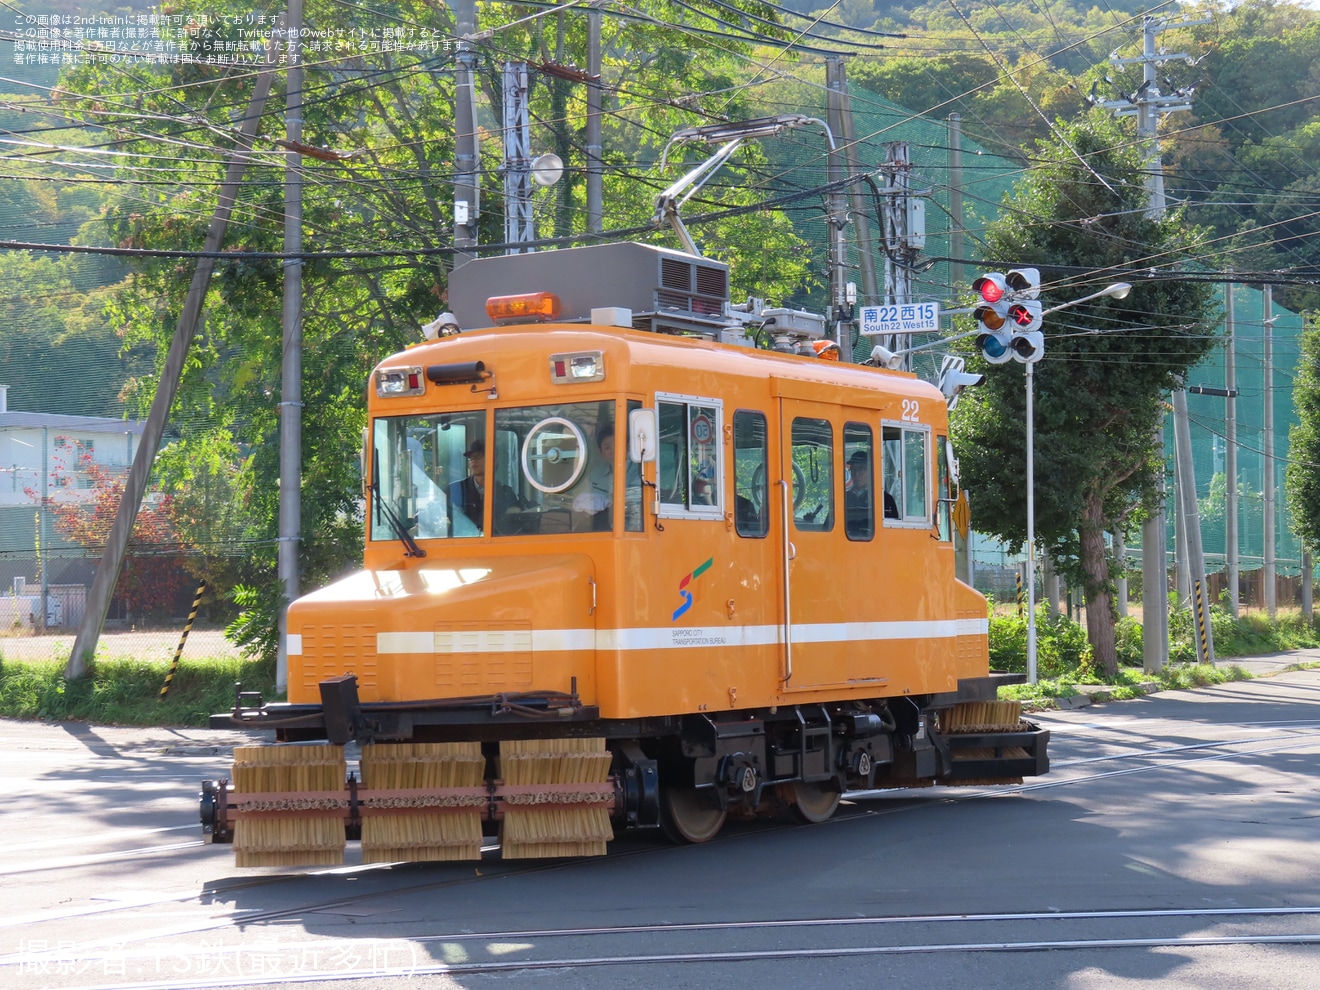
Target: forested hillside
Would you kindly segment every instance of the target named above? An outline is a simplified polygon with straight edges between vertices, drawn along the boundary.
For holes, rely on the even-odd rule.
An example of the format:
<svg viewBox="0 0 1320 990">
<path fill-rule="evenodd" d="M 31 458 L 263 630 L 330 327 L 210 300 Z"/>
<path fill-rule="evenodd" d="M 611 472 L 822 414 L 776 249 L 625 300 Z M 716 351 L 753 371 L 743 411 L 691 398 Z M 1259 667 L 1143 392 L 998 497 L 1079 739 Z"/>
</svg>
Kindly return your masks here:
<svg viewBox="0 0 1320 990">
<path fill-rule="evenodd" d="M 1160 123 L 1169 203 L 1187 205 L 1186 219 L 1213 230 L 1216 250 L 1210 266 L 1267 276 L 1279 287 L 1275 299 L 1296 311 L 1320 306 L 1315 280 L 1320 276 L 1320 179 L 1315 175 L 1320 131 L 1320 12 L 1298 4 L 1270 0 L 1149 7 L 1138 4 L 939 3 L 896 5 L 856 1 L 827 9 L 801 4 L 791 7 L 815 21 L 813 29 L 842 43 L 883 41 L 883 52 L 850 51 L 849 81 L 932 118 L 959 113 L 966 133 L 988 150 L 1030 160 L 1036 143 L 1049 137 L 1056 120 L 1074 118 L 1092 102 L 1107 103 L 1135 96 L 1142 83 L 1140 65 L 1114 63 L 1141 54 L 1145 12 L 1168 21 L 1209 19 L 1210 23 L 1160 33 L 1158 49 L 1189 56 L 1160 64 L 1156 85 L 1163 94 L 1187 92 L 1192 110 L 1163 116 Z M 861 29 L 906 34 L 903 38 L 884 39 L 827 25 L 826 21 Z"/>
<path fill-rule="evenodd" d="M 55 89 L 18 86 L 0 101 L 0 227 L 10 243 L 71 243 L 121 254 L 78 256 L 4 251 L 0 353 L 14 408 L 141 416 L 155 390 L 155 370 L 174 327 L 234 139 L 253 92 L 262 50 L 253 26 L 269 32 L 283 4 L 198 0 L 159 28 L 169 58 L 121 57 L 109 38 L 73 39 Z M 1142 37 L 1143 9 L 1131 4 L 874 4 L 868 0 L 790 7 L 757 0 L 652 0 L 601 7 L 604 235 L 674 244 L 672 232 L 654 223 L 655 195 L 709 151 L 687 145 L 659 166 L 668 136 L 681 127 L 792 112 L 820 99 L 828 57 L 844 61 L 856 109 L 879 97 L 933 122 L 957 111 L 970 140 L 995 156 L 999 183 L 1067 148 L 1064 126 L 1139 94 Z M 313 583 L 356 557 L 360 536 L 355 458 L 362 422 L 362 383 L 377 358 L 419 338 L 420 328 L 445 307 L 453 243 L 456 30 L 450 7 L 423 0 L 363 6 L 308 0 L 303 144 L 304 238 L 304 566 Z M 1317 305 L 1320 131 L 1320 14 L 1295 4 L 1253 0 L 1233 8 L 1212 3 L 1156 11 L 1210 23 L 1161 33 L 1159 47 L 1188 58 L 1160 64 L 1159 90 L 1186 93 L 1192 110 L 1161 117 L 1168 199 L 1183 226 L 1210 228 L 1194 256 L 1157 258 L 1152 275 L 1198 266 L 1277 285 L 1276 300 L 1295 308 Z M 182 521 L 184 541 L 229 554 L 227 579 L 274 590 L 282 266 L 284 147 L 284 74 L 278 71 L 225 242 L 187 374 L 157 481 L 165 491 L 206 490 L 228 510 L 223 520 Z M 533 211 L 545 247 L 586 242 L 586 13 L 545 4 L 479 4 L 473 54 L 481 133 L 479 241 L 488 250 L 503 250 L 502 65 L 511 59 L 532 64 L 532 152 L 557 152 L 567 165 L 563 180 L 534 194 Z M 734 263 L 733 297 L 799 300 L 826 281 L 821 188 L 827 181 L 823 138 L 804 129 L 775 139 L 792 157 L 751 142 L 684 207 L 701 250 Z M 975 263 L 989 244 L 972 231 L 962 256 Z M 864 136 L 870 149 L 895 138 L 886 130 Z M 1130 116 L 1114 132 L 1136 142 Z M 975 206 L 986 222 L 996 210 L 992 200 Z M 923 152 L 945 156 L 933 137 Z"/>
</svg>

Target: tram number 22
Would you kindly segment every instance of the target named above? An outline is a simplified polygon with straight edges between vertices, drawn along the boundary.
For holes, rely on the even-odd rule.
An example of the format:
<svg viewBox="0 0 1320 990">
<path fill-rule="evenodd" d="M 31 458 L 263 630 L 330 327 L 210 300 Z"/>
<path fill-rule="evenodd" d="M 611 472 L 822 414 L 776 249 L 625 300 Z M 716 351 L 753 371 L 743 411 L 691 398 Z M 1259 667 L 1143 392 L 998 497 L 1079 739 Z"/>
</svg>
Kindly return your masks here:
<svg viewBox="0 0 1320 990">
<path fill-rule="evenodd" d="M 917 400 L 905 399 L 902 402 L 902 410 L 901 421 L 908 422 L 916 423 L 920 422 L 920 404 Z"/>
</svg>

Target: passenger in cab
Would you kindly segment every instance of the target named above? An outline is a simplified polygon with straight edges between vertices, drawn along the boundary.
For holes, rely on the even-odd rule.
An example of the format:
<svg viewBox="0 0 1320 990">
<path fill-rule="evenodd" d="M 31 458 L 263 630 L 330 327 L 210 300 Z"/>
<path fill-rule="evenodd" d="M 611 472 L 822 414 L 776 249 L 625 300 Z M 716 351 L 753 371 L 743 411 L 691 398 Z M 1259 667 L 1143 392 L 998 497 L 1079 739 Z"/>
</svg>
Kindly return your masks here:
<svg viewBox="0 0 1320 990">
<path fill-rule="evenodd" d="M 593 531 L 609 531 L 612 527 L 611 511 L 614 482 L 613 474 L 615 445 L 613 424 L 605 423 L 598 428 L 595 442 L 596 448 L 588 467 L 586 488 L 575 496 L 573 503 L 573 511 L 589 517 L 589 529 Z"/>
<path fill-rule="evenodd" d="M 845 528 L 847 536 L 853 539 L 869 539 L 873 534 L 874 524 L 870 458 L 868 451 L 856 450 L 848 459 L 849 484 L 845 497 Z"/>
</svg>

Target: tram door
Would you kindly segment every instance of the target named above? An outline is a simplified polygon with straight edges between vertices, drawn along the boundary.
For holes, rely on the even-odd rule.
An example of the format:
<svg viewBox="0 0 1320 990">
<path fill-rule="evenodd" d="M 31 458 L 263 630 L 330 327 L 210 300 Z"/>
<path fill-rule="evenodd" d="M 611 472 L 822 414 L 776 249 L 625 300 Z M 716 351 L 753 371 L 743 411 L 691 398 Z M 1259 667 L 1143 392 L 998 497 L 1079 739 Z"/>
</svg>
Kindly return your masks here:
<svg viewBox="0 0 1320 990">
<path fill-rule="evenodd" d="M 846 683 L 846 600 L 855 590 L 839 558 L 843 521 L 844 492 L 838 455 L 842 417 L 839 405 L 784 396 L 780 393 L 780 482 L 777 501 L 778 532 L 781 537 L 785 572 L 782 587 L 787 623 L 780 633 L 784 652 L 785 690 L 792 691 Z"/>
</svg>

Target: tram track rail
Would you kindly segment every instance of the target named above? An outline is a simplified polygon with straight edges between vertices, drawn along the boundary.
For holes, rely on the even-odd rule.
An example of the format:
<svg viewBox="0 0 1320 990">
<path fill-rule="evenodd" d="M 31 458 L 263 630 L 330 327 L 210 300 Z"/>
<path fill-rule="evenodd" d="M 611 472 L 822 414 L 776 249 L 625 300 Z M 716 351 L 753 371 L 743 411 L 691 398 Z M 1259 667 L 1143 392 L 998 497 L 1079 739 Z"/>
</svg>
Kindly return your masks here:
<svg viewBox="0 0 1320 990">
<path fill-rule="evenodd" d="M 1055 912 L 934 917 L 902 916 L 629 926 L 595 929 L 535 929 L 404 937 L 383 942 L 417 956 L 401 973 L 416 975 L 454 975 L 633 964 L 655 965 L 933 953 L 954 953 L 1287 944 L 1320 944 L 1320 906 L 1150 911 Z M 429 877 L 422 883 L 391 882 L 389 865 L 349 866 L 246 878 L 216 884 L 200 894 L 196 889 L 0 918 L 0 928 L 40 932 L 42 924 L 85 918 L 97 924 L 149 919 L 153 909 L 172 904 L 225 900 L 246 890 L 296 888 L 306 878 L 387 873 L 384 886 L 333 898 L 309 898 L 274 908 L 243 911 L 226 908 L 221 914 L 163 925 L 134 925 L 132 933 L 85 939 L 76 946 L 79 961 L 123 960 L 166 950 L 195 961 L 210 952 L 250 953 L 282 943 L 233 944 L 234 932 L 274 932 L 282 922 L 313 914 L 333 915 L 348 908 L 366 909 L 395 899 L 524 876 L 590 867 L 599 860 L 506 863 L 488 859 L 474 872 L 435 878 L 434 871 L 415 866 L 399 871 L 398 880 L 425 869 Z M 1168 746 L 1150 746 L 1056 762 L 1056 776 L 1019 785 L 978 788 L 871 792 L 850 795 L 828 826 L 870 816 L 906 813 L 932 804 L 1015 795 L 1191 766 L 1261 758 L 1312 746 L 1320 735 L 1320 721 L 1300 720 L 1263 726 L 1265 734 Z M 628 936 L 661 940 L 679 932 L 697 938 L 743 933 L 887 930 L 905 934 L 904 925 L 928 929 L 938 923 L 950 930 L 960 924 L 996 924 L 1017 929 L 992 938 L 884 939 L 886 944 L 716 947 L 621 953 L 600 945 L 538 959 L 494 958 L 479 962 L 437 962 L 428 949 L 442 943 L 477 944 L 483 940 L 542 940 L 559 946 L 573 939 L 614 941 Z M 1048 934 L 1024 928 L 1076 924 L 1086 918 L 1112 925 L 1128 918 L 1183 923 L 1197 919 L 1217 930 L 1098 934 L 1093 931 Z M 96 862 L 146 863 L 160 856 L 187 856 L 197 843 L 181 843 L 95 855 Z M 127 990 L 250 985 L 254 980 L 203 979 L 95 984 Z M 714 843 L 737 842 L 802 826 L 767 822 L 725 832 Z M 611 853 L 609 860 L 665 854 L 666 845 L 633 845 Z M 329 982 L 390 974 L 377 969 L 367 972 L 316 971 L 309 979 Z M 21 952 L 0 956 L 0 973 L 13 973 L 32 961 Z M 69 868 L 65 863 L 23 864 L 0 875 Z M 286 946 L 313 951 L 336 940 L 311 938 Z M 261 979 L 268 984 L 309 982 L 307 973 L 285 979 Z M 1233 930 L 1247 924 L 1261 931 Z"/>
<path fill-rule="evenodd" d="M 176 975 L 201 970 L 223 955 L 233 972 L 224 976 L 69 985 L 64 990 L 195 990 L 251 985 L 256 980 L 242 972 L 245 963 L 268 986 L 392 977 L 454 976 L 597 968 L 912 955 L 1255 946 L 1320 945 L 1320 906 L 1297 906 L 1130 910 L 1100 910 L 780 919 L 757 921 L 514 929 L 374 938 L 360 941 L 357 954 L 368 961 L 354 965 L 309 965 L 306 961 L 332 955 L 330 939 L 266 941 L 252 946 L 172 946 L 168 957 Z M 161 948 L 144 946 L 124 954 L 86 954 L 79 962 L 159 970 Z M 1094 934 L 1095 926 L 1141 926 L 1143 934 Z M 271 957 L 303 961 L 281 973 L 268 970 Z M 652 950 L 639 952 L 620 945 L 631 938 L 647 938 Z M 1160 923 L 1185 926 L 1148 933 L 1143 930 Z M 1279 930 L 1287 921 L 1306 923 L 1289 931 Z M 670 949 L 663 943 L 681 939 L 687 947 Z M 1085 926 L 1085 936 L 1057 929 Z M 1264 923 L 1262 930 L 1242 931 L 1243 926 Z M 897 939 L 879 933 L 898 928 Z M 798 936 L 800 944 L 782 945 Z"/>
<path fill-rule="evenodd" d="M 981 787 L 849 792 L 836 815 L 822 825 L 847 822 L 863 817 L 904 813 L 936 803 L 950 803 L 1009 796 L 1083 784 L 1105 779 L 1287 752 L 1298 738 L 1320 737 L 1320 720 L 1308 731 L 1237 740 L 1216 740 L 1170 747 L 1156 747 L 1056 763 L 1054 771 L 1115 761 L 1158 759 L 1162 757 L 1237 747 L 1249 747 L 1245 751 L 1213 752 L 1187 759 L 1167 760 L 1136 767 L 1052 777 L 1014 785 L 993 785 Z M 0 869 L 0 877 L 114 862 L 138 862 L 163 853 L 177 854 L 206 845 L 200 840 L 38 862 Z M 10 918 L 0 917 L 0 929 L 83 916 L 106 915 L 166 903 L 182 903 L 197 897 L 195 890 L 140 900 L 29 914 Z M 355 894 L 352 898 L 305 904 L 260 915 L 244 915 L 242 923 L 281 918 L 299 912 L 312 912 L 378 897 L 390 897 L 474 882 L 474 876 L 392 888 L 386 891 Z M 379 872 L 390 868 L 390 863 L 317 869 L 237 881 L 218 892 L 230 892 L 256 887 L 297 882 L 301 877 Z M 482 879 L 493 879 L 572 866 L 577 860 L 563 863 L 517 865 L 484 861 Z M 786 823 L 766 823 L 757 828 L 728 832 L 716 838 L 715 842 L 735 841 L 777 830 L 801 830 L 805 826 Z M 611 853 L 612 859 L 663 852 L 668 847 L 658 844 L 654 847 Z M 878 799 L 890 805 L 880 810 L 871 805 Z M 224 921 L 210 927 L 226 927 Z M 1260 745 L 1277 741 L 1283 745 Z"/>
</svg>

